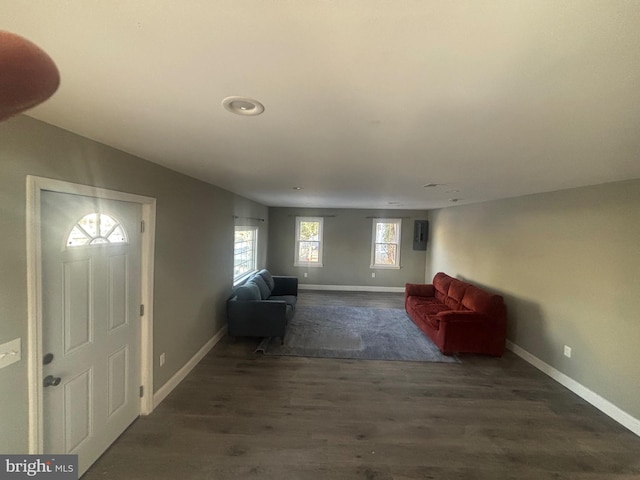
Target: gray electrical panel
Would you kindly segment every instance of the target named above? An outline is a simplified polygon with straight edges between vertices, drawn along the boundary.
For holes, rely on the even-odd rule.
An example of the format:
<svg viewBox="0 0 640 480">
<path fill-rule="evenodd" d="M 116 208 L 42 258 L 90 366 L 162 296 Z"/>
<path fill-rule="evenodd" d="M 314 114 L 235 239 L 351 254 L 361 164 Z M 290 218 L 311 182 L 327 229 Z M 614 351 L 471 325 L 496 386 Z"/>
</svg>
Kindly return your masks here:
<svg viewBox="0 0 640 480">
<path fill-rule="evenodd" d="M 414 223 L 413 248 L 413 250 L 427 250 L 427 245 L 429 229 L 429 225 L 428 220 L 415 220 Z"/>
</svg>

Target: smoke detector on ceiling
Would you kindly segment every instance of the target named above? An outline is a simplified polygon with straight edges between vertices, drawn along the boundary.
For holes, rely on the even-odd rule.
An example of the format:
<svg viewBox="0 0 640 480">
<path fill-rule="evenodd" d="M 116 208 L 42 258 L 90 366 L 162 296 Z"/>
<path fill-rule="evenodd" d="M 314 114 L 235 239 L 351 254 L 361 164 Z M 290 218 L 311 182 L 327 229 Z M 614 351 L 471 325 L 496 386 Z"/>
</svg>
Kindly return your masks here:
<svg viewBox="0 0 640 480">
<path fill-rule="evenodd" d="M 226 98 L 222 102 L 222 106 L 229 111 L 238 115 L 251 116 L 257 116 L 264 112 L 265 108 L 261 102 L 250 98 L 238 96 L 231 96 Z"/>
</svg>

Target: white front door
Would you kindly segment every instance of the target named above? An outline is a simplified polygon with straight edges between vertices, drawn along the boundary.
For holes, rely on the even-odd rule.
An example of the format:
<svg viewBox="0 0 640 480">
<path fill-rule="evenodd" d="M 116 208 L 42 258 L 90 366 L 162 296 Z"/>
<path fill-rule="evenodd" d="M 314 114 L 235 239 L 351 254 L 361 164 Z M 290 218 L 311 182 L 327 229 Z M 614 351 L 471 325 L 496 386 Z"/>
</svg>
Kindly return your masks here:
<svg viewBox="0 0 640 480">
<path fill-rule="evenodd" d="M 140 382 L 140 323 L 141 245 L 140 238 L 141 206 L 134 203 L 43 191 L 41 197 L 42 302 L 43 308 L 43 430 L 44 454 L 79 454 L 79 474 L 83 473 L 140 414 L 139 390 Z"/>
</svg>

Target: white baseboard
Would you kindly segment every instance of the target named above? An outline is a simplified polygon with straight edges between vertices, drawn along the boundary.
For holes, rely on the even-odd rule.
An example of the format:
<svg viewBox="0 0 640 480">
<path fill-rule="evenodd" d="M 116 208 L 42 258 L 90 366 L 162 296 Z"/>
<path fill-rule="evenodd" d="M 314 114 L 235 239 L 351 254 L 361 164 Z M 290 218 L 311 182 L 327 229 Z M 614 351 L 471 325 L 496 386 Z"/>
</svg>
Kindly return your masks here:
<svg viewBox="0 0 640 480">
<path fill-rule="evenodd" d="M 377 292 L 404 292 L 406 287 L 395 287 L 373 286 L 338 285 L 320 285 L 299 283 L 297 287 L 301 290 L 312 290 L 335 291 L 354 291 Z"/>
<path fill-rule="evenodd" d="M 640 420 L 632 416 L 596 393 L 556 369 L 507 339 L 506 347 L 520 357 L 558 382 L 625 427 L 640 437 Z"/>
<path fill-rule="evenodd" d="M 178 385 L 204 357 L 227 333 L 227 327 L 225 324 L 200 350 L 157 391 L 153 397 L 153 402 L 154 408 L 158 406 Z"/>
</svg>

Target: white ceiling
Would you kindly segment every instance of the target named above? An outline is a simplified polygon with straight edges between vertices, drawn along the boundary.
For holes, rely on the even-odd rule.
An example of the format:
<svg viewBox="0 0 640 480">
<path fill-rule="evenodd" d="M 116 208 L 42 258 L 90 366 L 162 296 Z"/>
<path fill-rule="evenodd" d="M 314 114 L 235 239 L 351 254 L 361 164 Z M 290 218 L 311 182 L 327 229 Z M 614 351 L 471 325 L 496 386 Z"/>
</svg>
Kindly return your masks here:
<svg viewBox="0 0 640 480">
<path fill-rule="evenodd" d="M 51 100 L 29 112 L 31 116 L 272 206 L 432 208 L 452 205 L 448 199 L 459 198 L 460 204 L 640 177 L 640 1 L 611 0 L 303 0 L 113 0 L 97 2 L 82 0 L 0 0 L 0 28 L 18 33 L 47 50 L 61 70 L 62 85 Z M 267 109 L 259 118 L 231 115 L 220 102 L 233 94 L 259 99 Z M 422 188 L 427 183 L 446 184 L 435 188 Z"/>
</svg>

